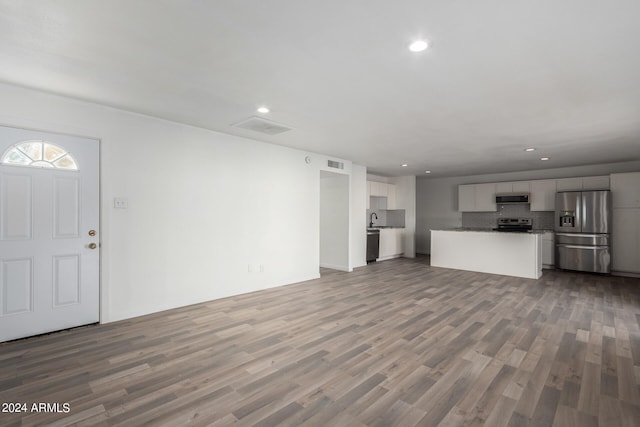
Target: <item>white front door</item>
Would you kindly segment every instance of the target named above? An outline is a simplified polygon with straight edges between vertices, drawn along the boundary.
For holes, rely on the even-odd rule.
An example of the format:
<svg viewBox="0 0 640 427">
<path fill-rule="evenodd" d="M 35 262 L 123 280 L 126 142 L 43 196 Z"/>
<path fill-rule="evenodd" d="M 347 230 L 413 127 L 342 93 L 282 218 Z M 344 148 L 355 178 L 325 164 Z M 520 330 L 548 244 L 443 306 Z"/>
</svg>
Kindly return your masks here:
<svg viewBox="0 0 640 427">
<path fill-rule="evenodd" d="M 0 342 L 97 322 L 99 318 L 99 142 L 92 139 L 4 127 L 0 127 Z"/>
</svg>

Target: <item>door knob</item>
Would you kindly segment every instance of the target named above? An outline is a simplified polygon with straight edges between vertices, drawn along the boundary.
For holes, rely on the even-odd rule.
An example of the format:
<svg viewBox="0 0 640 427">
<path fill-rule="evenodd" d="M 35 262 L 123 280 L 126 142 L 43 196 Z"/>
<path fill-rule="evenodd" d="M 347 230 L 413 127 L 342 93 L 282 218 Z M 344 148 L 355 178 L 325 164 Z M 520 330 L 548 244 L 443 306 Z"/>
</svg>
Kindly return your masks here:
<svg viewBox="0 0 640 427">
<path fill-rule="evenodd" d="M 93 249 L 92 250 L 97 248 L 97 247 L 96 243 L 91 243 L 88 245 L 89 249 Z"/>
<path fill-rule="evenodd" d="M 90 230 L 88 233 L 89 236 L 94 236 L 96 235 L 96 231 L 94 230 Z"/>
</svg>

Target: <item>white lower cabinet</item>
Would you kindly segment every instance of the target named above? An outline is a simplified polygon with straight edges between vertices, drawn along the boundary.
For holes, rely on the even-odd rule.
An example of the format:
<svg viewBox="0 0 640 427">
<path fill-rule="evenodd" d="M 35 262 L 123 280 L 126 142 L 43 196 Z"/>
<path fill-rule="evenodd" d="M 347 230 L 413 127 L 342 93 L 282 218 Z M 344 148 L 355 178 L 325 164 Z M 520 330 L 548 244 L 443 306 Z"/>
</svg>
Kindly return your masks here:
<svg viewBox="0 0 640 427">
<path fill-rule="evenodd" d="M 553 232 L 545 232 L 542 236 L 541 240 L 542 250 L 542 268 L 553 268 L 555 263 L 554 260 L 555 256 L 555 241 Z"/>
<path fill-rule="evenodd" d="M 400 228 L 393 228 L 389 229 L 380 229 L 379 254 L 378 260 L 384 260 L 398 257 L 402 255 L 404 251 L 404 238 L 405 230 Z"/>
<path fill-rule="evenodd" d="M 611 263 L 613 272 L 640 274 L 640 209 L 634 208 L 622 208 L 620 209 L 613 209 L 613 216 L 611 242 Z"/>
</svg>

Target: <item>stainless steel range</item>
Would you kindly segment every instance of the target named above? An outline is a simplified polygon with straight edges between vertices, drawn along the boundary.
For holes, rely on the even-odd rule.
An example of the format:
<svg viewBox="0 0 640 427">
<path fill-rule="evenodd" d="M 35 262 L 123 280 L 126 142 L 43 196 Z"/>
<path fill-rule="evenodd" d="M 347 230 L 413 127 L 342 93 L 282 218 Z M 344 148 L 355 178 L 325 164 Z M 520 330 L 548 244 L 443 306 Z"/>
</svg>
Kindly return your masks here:
<svg viewBox="0 0 640 427">
<path fill-rule="evenodd" d="M 492 229 L 495 231 L 512 232 L 529 232 L 532 228 L 532 218 L 497 218 L 497 228 Z"/>
</svg>

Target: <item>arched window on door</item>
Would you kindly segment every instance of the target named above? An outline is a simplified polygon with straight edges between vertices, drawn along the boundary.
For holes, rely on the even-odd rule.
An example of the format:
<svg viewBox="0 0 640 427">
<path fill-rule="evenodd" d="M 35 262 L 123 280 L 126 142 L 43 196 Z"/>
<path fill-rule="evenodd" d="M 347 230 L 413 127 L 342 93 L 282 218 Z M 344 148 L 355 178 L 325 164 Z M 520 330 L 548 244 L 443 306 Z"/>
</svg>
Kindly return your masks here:
<svg viewBox="0 0 640 427">
<path fill-rule="evenodd" d="M 61 147 L 46 141 L 29 140 L 17 143 L 7 149 L 2 157 L 1 163 L 9 165 L 26 166 L 46 168 L 51 168 L 67 170 L 78 170 L 77 164 L 74 158 L 65 150 Z"/>
</svg>

